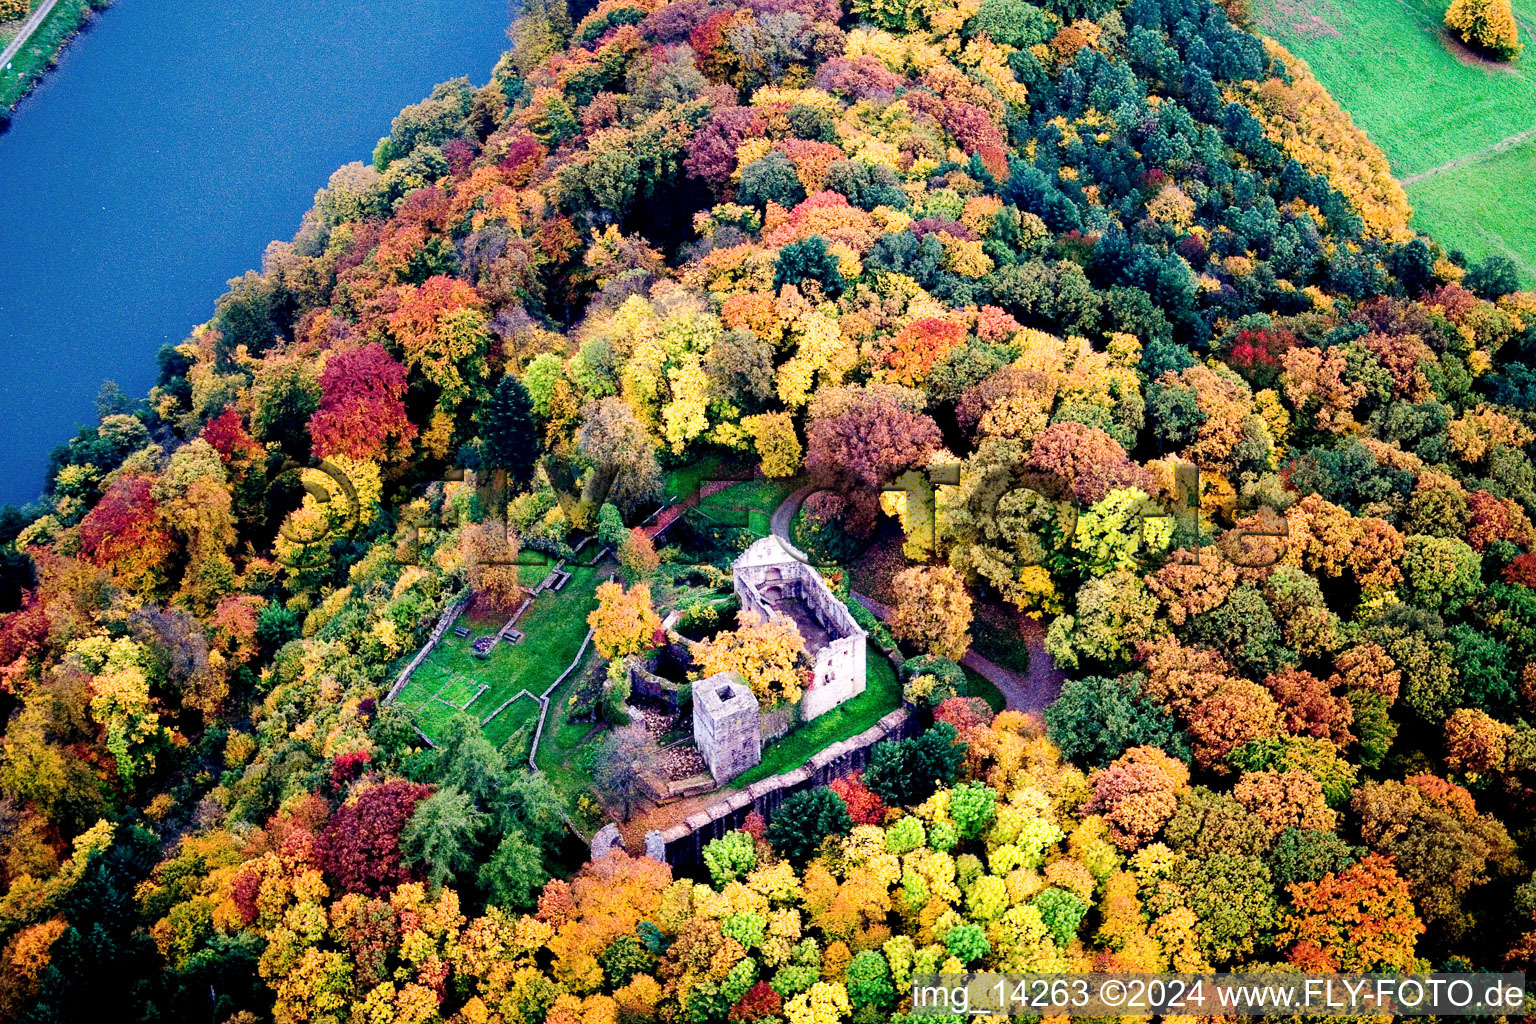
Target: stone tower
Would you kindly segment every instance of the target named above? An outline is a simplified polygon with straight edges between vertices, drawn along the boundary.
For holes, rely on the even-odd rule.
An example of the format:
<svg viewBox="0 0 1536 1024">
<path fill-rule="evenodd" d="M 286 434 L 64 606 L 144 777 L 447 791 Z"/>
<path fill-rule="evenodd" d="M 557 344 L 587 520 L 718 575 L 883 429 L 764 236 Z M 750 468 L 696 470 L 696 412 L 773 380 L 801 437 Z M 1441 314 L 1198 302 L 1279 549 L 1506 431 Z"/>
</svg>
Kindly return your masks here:
<svg viewBox="0 0 1536 1024">
<path fill-rule="evenodd" d="M 762 748 L 759 703 L 739 673 L 732 671 L 711 676 L 693 684 L 693 730 L 695 743 L 716 782 L 723 783 L 760 763 Z"/>
</svg>

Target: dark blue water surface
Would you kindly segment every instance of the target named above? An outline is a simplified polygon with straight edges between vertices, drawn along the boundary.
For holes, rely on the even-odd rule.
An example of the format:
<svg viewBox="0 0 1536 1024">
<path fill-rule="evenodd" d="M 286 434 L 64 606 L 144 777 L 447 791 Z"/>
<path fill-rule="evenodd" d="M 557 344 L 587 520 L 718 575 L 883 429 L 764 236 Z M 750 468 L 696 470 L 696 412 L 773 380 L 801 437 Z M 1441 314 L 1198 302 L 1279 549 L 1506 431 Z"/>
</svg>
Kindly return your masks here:
<svg viewBox="0 0 1536 1024">
<path fill-rule="evenodd" d="M 154 352 L 209 318 L 227 280 L 259 265 L 267 241 L 291 238 L 315 193 L 339 164 L 365 159 L 400 108 L 425 96 L 436 82 L 463 75 L 482 85 L 506 43 L 508 0 L 119 0 L 73 46 L 40 91 L 22 104 L 8 133 L 0 137 L 0 502 L 25 502 L 40 494 L 47 453 L 94 416 L 94 398 L 103 380 L 112 379 L 131 395 L 142 395 L 154 381 Z"/>
</svg>

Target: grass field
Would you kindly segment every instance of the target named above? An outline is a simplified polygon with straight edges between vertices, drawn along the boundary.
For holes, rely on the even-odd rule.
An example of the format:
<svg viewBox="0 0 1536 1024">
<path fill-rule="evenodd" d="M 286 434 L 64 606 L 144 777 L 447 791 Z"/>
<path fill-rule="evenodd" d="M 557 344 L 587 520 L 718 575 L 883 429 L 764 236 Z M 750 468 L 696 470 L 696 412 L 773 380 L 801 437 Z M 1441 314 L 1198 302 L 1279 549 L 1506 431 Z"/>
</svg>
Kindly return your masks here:
<svg viewBox="0 0 1536 1024">
<path fill-rule="evenodd" d="M 1536 205 L 1530 201 L 1536 185 L 1536 139 L 1501 153 L 1482 156 L 1502 141 L 1536 129 L 1536 49 L 1510 65 L 1481 61 L 1454 41 L 1442 28 L 1446 0 L 1255 0 L 1253 24 L 1309 63 L 1315 75 L 1387 155 L 1415 210 L 1413 225 L 1475 261 L 1495 253 L 1513 258 L 1527 284 L 1536 283 Z M 1536 0 L 1515 0 L 1523 41 L 1536 43 Z M 1468 161 L 1467 166 L 1414 179 L 1454 161 Z"/>
<path fill-rule="evenodd" d="M 770 533 L 772 514 L 797 487 L 800 480 L 764 478 L 736 483 L 715 494 L 701 500 L 697 511 L 720 523 L 748 528 L 762 537 Z"/>
<path fill-rule="evenodd" d="M 1471 165 L 1436 175 L 1410 187 L 1410 193 L 1416 214 L 1414 223 L 1449 245 L 1460 248 L 1476 258 L 1493 254 L 1506 256 L 1516 262 L 1527 285 L 1536 284 L 1536 150 L 1536 140 Z"/>
<path fill-rule="evenodd" d="M 418 710 L 418 725 L 429 738 L 467 701 L 467 712 L 482 719 L 519 691 L 539 695 L 566 669 L 579 650 L 588 630 L 586 617 L 595 605 L 595 588 L 606 575 L 598 569 L 573 567 L 571 579 L 561 592 L 541 594 L 518 621 L 517 628 L 525 634 L 524 642 L 514 645 L 499 643 L 485 661 L 475 657 L 470 647 L 475 638 L 500 628 L 504 618 L 461 618 L 457 625 L 468 625 L 472 631 L 469 638 L 458 638 L 451 631 L 421 666 L 396 700 L 401 706 Z M 535 698 L 524 696 L 513 702 L 485 727 L 486 736 L 499 745 L 536 721 L 539 707 Z M 529 566 L 519 573 L 525 586 L 543 576 L 540 568 Z"/>
</svg>

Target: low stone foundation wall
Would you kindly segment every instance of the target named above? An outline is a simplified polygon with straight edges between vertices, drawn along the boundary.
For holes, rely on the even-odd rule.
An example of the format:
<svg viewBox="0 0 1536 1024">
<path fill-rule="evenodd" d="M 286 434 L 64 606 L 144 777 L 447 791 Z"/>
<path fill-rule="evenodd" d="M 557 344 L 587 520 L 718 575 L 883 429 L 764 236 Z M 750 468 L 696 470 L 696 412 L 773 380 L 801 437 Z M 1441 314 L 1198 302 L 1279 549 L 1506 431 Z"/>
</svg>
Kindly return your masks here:
<svg viewBox="0 0 1536 1024">
<path fill-rule="evenodd" d="M 674 712 L 679 709 L 682 693 L 687 684 L 675 683 L 649 671 L 637 659 L 632 659 L 629 669 L 631 692 L 635 695 L 657 700 L 665 704 Z"/>
<path fill-rule="evenodd" d="M 880 741 L 912 738 L 922 730 L 917 716 L 905 708 L 894 710 L 865 732 L 831 745 L 816 754 L 802 768 L 758 782 L 685 819 L 683 823 L 666 830 L 647 832 L 645 855 L 668 862 L 678 873 L 691 873 L 701 868 L 704 845 L 740 827 L 749 813 L 755 811 L 770 821 L 786 798 L 797 792 L 829 784 L 833 780 L 863 769 L 868 764 L 871 748 Z"/>
<path fill-rule="evenodd" d="M 451 625 L 467 607 L 473 595 L 467 590 L 445 609 L 425 643 L 411 660 L 401 671 L 383 700 L 384 705 L 392 702 L 405 686 L 419 666 L 441 641 Z"/>
</svg>

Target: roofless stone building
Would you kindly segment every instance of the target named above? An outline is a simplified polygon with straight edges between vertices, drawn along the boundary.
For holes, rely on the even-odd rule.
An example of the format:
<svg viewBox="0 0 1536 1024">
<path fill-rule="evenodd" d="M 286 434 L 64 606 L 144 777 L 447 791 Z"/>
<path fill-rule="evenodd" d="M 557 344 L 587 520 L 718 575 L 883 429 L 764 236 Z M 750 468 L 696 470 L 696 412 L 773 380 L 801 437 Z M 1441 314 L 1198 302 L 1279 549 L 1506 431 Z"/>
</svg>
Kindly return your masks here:
<svg viewBox="0 0 1536 1024">
<path fill-rule="evenodd" d="M 866 684 L 867 633 L 857 624 L 847 606 L 833 593 L 819 572 L 796 557 L 778 536 L 769 536 L 754 543 L 733 563 L 734 586 L 743 610 L 754 611 L 766 620 L 785 615 L 796 623 L 815 667 L 813 680 L 800 701 L 801 720 L 809 721 L 862 693 Z"/>
</svg>

